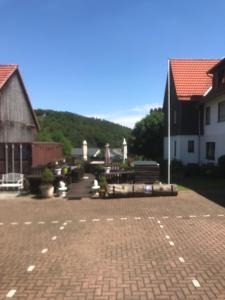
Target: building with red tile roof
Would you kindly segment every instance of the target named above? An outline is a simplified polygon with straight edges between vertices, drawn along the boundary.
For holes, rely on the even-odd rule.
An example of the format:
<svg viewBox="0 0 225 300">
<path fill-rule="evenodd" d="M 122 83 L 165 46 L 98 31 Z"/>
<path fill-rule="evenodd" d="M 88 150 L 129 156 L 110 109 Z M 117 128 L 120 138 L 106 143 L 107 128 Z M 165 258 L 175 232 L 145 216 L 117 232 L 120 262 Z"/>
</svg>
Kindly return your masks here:
<svg viewBox="0 0 225 300">
<path fill-rule="evenodd" d="M 225 60 L 217 59 L 172 59 L 169 61 L 170 83 L 170 88 L 171 138 L 171 158 L 180 160 L 185 164 L 217 163 L 217 158 L 225 153 L 225 75 Z M 168 79 L 167 81 L 164 100 L 164 109 L 167 125 Z M 164 158 L 167 159 L 167 130 L 165 130 L 164 145 Z"/>
<path fill-rule="evenodd" d="M 47 150 L 45 145 L 35 143 L 36 134 L 39 129 L 38 121 L 35 113 L 33 109 L 27 92 L 17 65 L 0 65 L 0 174 L 7 173 L 21 173 L 25 174 L 30 173 L 32 167 L 37 160 L 34 160 L 34 156 L 40 155 L 40 153 L 44 153 L 46 157 Z M 63 158 L 61 144 L 61 155 L 58 150 L 54 152 L 53 146 L 58 149 L 59 145 L 54 144 L 51 149 L 51 153 L 49 156 L 54 161 L 54 153 L 58 154 L 56 160 Z M 41 158 L 39 158 L 38 162 L 47 163 L 46 159 L 43 154 Z"/>
</svg>

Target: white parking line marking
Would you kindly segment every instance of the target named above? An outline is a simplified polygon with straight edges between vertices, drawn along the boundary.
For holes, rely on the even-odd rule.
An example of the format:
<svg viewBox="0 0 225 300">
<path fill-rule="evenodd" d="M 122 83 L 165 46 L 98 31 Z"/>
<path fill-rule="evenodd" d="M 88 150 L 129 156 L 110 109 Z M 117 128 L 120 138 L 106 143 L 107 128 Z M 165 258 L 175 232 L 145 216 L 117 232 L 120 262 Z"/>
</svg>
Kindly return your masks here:
<svg viewBox="0 0 225 300">
<path fill-rule="evenodd" d="M 4 225 L 4 223 L 0 223 L 0 226 Z"/>
<path fill-rule="evenodd" d="M 174 242 L 173 241 L 169 241 L 169 244 L 172 246 L 174 246 Z"/>
<path fill-rule="evenodd" d="M 204 217 L 210 217 L 210 215 L 208 214 L 204 215 L 202 216 Z"/>
<path fill-rule="evenodd" d="M 29 225 L 33 223 L 29 221 L 28 221 L 23 223 L 26 225 Z"/>
<path fill-rule="evenodd" d="M 11 222 L 11 225 L 18 225 L 18 222 Z"/>
<path fill-rule="evenodd" d="M 67 224 L 67 222 L 64 222 L 63 225 L 66 226 Z"/>
<path fill-rule="evenodd" d="M 140 220 L 142 218 L 140 217 L 134 217 L 135 220 Z"/>
<path fill-rule="evenodd" d="M 43 221 L 39 221 L 38 224 L 45 224 L 45 222 Z"/>
<path fill-rule="evenodd" d="M 50 223 L 55 224 L 59 223 L 59 221 L 58 220 L 54 220 Z"/>
<path fill-rule="evenodd" d="M 113 221 L 115 219 L 113 218 L 107 218 L 107 221 Z"/>
<path fill-rule="evenodd" d="M 183 218 L 183 216 L 176 216 L 176 218 Z"/>
<path fill-rule="evenodd" d="M 219 214 L 216 216 L 220 217 L 224 217 L 224 214 Z"/>
<path fill-rule="evenodd" d="M 162 218 L 166 219 L 170 218 L 168 216 L 163 216 Z"/>
<path fill-rule="evenodd" d="M 156 222 L 159 224 L 162 222 L 159 220 Z"/>
<path fill-rule="evenodd" d="M 53 236 L 52 239 L 52 240 L 56 240 L 57 238 L 57 236 Z"/>
<path fill-rule="evenodd" d="M 179 261 L 183 263 L 185 262 L 184 258 L 183 257 L 179 257 Z"/>
<path fill-rule="evenodd" d="M 34 269 L 35 267 L 36 266 L 32 265 L 27 268 L 27 272 L 32 272 Z"/>
<path fill-rule="evenodd" d="M 127 220 L 127 217 L 122 217 L 119 219 L 123 220 Z"/>
<path fill-rule="evenodd" d="M 15 295 L 16 291 L 17 290 L 11 289 L 13 290 L 10 290 L 6 296 L 7 298 L 11 298 Z"/>
<path fill-rule="evenodd" d="M 165 239 L 170 239 L 170 236 L 168 235 L 164 236 L 167 238 Z"/>
<path fill-rule="evenodd" d="M 188 217 L 192 218 L 196 218 L 196 215 L 191 215 Z"/>
<path fill-rule="evenodd" d="M 97 222 L 101 220 L 99 219 L 92 219 L 93 222 Z"/>
<path fill-rule="evenodd" d="M 43 254 L 47 252 L 49 250 L 46 248 L 42 250 L 41 253 Z"/>
<path fill-rule="evenodd" d="M 199 280 L 193 279 L 192 282 L 195 287 L 198 288 L 200 287 L 200 283 L 197 281 Z"/>
<path fill-rule="evenodd" d="M 78 220 L 81 222 L 86 222 L 86 219 L 80 219 L 82 220 Z"/>
<path fill-rule="evenodd" d="M 160 225 L 160 228 L 164 228 L 164 226 L 162 225 Z"/>
<path fill-rule="evenodd" d="M 58 229 L 61 230 L 65 229 L 64 228 L 64 226 L 62 226 Z"/>
</svg>

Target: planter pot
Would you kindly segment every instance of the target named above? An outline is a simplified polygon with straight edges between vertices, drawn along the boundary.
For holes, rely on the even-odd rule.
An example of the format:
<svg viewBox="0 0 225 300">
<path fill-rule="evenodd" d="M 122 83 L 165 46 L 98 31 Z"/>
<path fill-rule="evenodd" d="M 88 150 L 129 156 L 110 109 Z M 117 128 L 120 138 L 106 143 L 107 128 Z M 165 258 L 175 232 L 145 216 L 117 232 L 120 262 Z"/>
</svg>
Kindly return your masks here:
<svg viewBox="0 0 225 300">
<path fill-rule="evenodd" d="M 101 198 L 105 198 L 106 194 L 106 190 L 104 189 L 100 189 L 99 192 L 99 197 Z"/>
<path fill-rule="evenodd" d="M 41 185 L 40 187 L 41 193 L 43 198 L 50 198 L 54 196 L 54 186 L 52 185 Z"/>
</svg>

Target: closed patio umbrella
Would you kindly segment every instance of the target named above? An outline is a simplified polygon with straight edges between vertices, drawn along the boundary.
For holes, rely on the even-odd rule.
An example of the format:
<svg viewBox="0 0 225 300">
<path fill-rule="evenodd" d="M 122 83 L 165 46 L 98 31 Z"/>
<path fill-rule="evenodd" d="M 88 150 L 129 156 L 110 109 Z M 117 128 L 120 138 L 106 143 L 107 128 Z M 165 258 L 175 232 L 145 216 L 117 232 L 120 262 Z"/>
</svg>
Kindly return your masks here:
<svg viewBox="0 0 225 300">
<path fill-rule="evenodd" d="M 88 152 L 87 143 L 85 139 L 83 142 L 82 153 L 83 151 L 83 160 L 86 161 L 87 161 L 88 157 Z"/>
<path fill-rule="evenodd" d="M 127 143 L 125 137 L 123 140 L 123 161 L 124 163 L 127 159 Z"/>
<path fill-rule="evenodd" d="M 105 146 L 105 162 L 106 164 L 110 164 L 111 162 L 110 148 L 108 142 Z"/>
</svg>

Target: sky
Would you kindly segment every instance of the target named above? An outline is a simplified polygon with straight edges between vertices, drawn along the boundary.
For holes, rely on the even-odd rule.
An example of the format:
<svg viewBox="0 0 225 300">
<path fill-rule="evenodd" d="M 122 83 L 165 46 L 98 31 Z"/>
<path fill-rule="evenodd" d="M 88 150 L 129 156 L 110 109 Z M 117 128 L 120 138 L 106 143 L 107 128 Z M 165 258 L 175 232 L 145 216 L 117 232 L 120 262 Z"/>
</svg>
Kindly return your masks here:
<svg viewBox="0 0 225 300">
<path fill-rule="evenodd" d="M 90 116 L 109 120 L 132 128 L 136 122 L 145 116 L 151 108 L 162 106 L 167 73 L 167 61 L 171 58 L 220 58 L 225 56 L 225 45 L 224 40 L 225 20 L 224 16 L 225 6 L 225 0 L 208 1 L 204 0 L 172 0 L 168 1 L 164 0 L 0 0 L 0 26 L 1 30 L 0 45 L 0 64 L 18 64 L 27 90 L 34 108 L 52 109 L 62 111 L 68 111 L 86 116 Z"/>
</svg>

